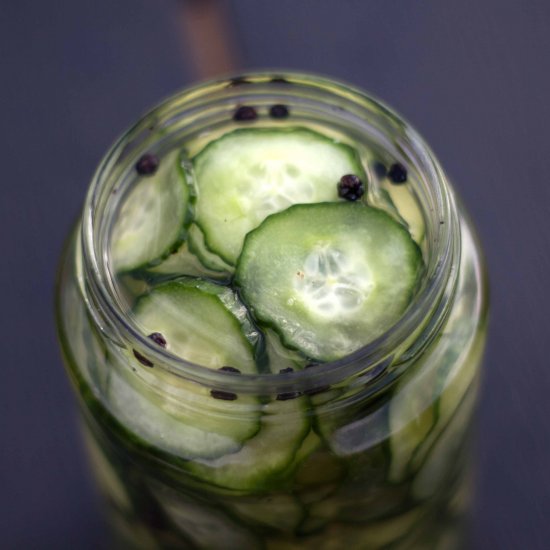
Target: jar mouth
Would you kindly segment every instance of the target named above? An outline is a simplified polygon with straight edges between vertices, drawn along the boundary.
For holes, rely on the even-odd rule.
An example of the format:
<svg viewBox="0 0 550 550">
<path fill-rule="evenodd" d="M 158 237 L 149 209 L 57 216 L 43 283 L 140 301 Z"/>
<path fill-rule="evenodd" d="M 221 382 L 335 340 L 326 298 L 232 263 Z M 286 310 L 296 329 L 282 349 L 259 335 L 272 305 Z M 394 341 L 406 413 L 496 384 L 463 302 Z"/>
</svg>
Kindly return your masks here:
<svg viewBox="0 0 550 550">
<path fill-rule="evenodd" d="M 347 84 L 330 79 L 301 73 L 276 71 L 247 73 L 230 78 L 206 82 L 176 94 L 149 112 L 115 142 L 96 170 L 85 202 L 82 229 L 82 263 L 86 282 L 86 302 L 108 338 L 120 346 L 141 350 L 157 366 L 174 374 L 209 386 L 220 385 L 240 391 L 257 393 L 259 388 L 265 391 L 339 383 L 351 377 L 365 374 L 371 378 L 379 372 L 381 364 L 389 364 L 410 354 L 410 349 L 418 349 L 431 339 L 443 321 L 456 284 L 457 272 L 456 266 L 460 255 L 459 228 L 453 194 L 444 172 L 432 151 L 416 131 L 389 107 L 366 93 Z M 298 98 L 316 105 L 321 110 L 329 110 L 342 119 L 356 119 L 364 122 L 382 143 L 392 147 L 420 176 L 416 192 L 422 201 L 428 254 L 425 258 L 425 269 L 419 289 L 405 313 L 388 331 L 358 350 L 338 360 L 320 364 L 317 368 L 278 374 L 232 375 L 189 362 L 156 345 L 131 321 L 119 302 L 109 266 L 107 230 L 105 220 L 122 173 L 133 165 L 138 151 L 185 127 L 216 105 L 224 105 L 229 108 L 251 99 L 259 101 L 269 98 Z"/>
</svg>

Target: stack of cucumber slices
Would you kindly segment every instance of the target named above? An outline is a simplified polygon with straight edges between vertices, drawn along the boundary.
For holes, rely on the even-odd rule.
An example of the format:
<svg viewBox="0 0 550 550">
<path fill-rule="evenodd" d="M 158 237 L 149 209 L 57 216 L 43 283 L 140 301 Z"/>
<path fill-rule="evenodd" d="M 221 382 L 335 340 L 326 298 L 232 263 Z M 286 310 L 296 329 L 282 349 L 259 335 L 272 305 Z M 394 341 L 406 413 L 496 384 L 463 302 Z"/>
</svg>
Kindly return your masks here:
<svg viewBox="0 0 550 550">
<path fill-rule="evenodd" d="M 422 253 L 405 226 L 383 211 L 369 205 L 363 192 L 346 197 L 339 184 L 346 175 L 366 186 L 368 179 L 356 149 L 306 128 L 244 128 L 226 133 L 208 145 L 192 159 L 192 170 L 184 170 L 181 155 L 175 151 L 163 157 L 155 173 L 139 177 L 122 205 L 112 236 L 111 261 L 117 274 L 148 281 L 147 292 L 136 299 L 133 318 L 145 335 L 161 333 L 168 351 L 188 361 L 210 368 L 230 370 L 233 375 L 261 373 L 302 368 L 308 364 L 334 361 L 351 354 L 384 333 L 403 315 L 414 295 L 423 268 Z M 258 406 L 257 423 L 215 454 L 209 446 L 213 431 L 231 438 L 232 431 L 222 434 L 205 419 L 203 425 L 194 418 L 193 428 L 204 434 L 203 448 L 195 435 L 188 453 L 183 442 L 177 453 L 191 461 L 193 473 L 218 485 L 238 489 L 254 487 L 290 468 L 310 428 L 305 412 L 307 395 L 284 395 Z M 215 398 L 235 405 L 242 397 L 229 392 L 204 390 L 204 400 Z M 186 427 L 192 422 L 180 412 L 168 412 Z M 135 366 L 152 368 L 152 362 L 138 354 Z M 292 428 L 278 423 L 284 416 L 293 417 Z"/>
</svg>

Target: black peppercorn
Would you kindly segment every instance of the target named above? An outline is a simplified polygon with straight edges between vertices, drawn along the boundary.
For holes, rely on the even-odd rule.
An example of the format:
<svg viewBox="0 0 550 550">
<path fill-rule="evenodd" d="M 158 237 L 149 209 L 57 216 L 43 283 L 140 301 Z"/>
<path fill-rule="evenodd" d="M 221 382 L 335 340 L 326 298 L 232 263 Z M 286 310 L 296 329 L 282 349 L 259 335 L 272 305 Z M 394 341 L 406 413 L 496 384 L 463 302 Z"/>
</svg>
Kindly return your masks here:
<svg viewBox="0 0 550 550">
<path fill-rule="evenodd" d="M 219 390 L 211 390 L 210 393 L 212 397 L 216 399 L 228 401 L 232 401 L 237 399 L 237 395 L 233 393 Z"/>
<path fill-rule="evenodd" d="M 288 367 L 280 370 L 279 373 L 284 374 L 292 372 L 294 372 L 294 369 L 292 367 Z"/>
<path fill-rule="evenodd" d="M 137 350 L 133 349 L 133 354 L 136 359 L 144 366 L 152 368 L 154 365 L 150 360 L 145 357 L 139 352 Z"/>
<path fill-rule="evenodd" d="M 230 372 L 238 374 L 242 373 L 241 372 L 240 370 L 234 367 L 230 366 L 222 366 L 222 367 L 218 369 L 218 370 L 226 372 Z"/>
<path fill-rule="evenodd" d="M 288 107 L 282 104 L 276 104 L 272 106 L 271 107 L 269 113 L 272 118 L 279 119 L 283 119 L 288 117 L 289 115 L 289 111 Z"/>
<path fill-rule="evenodd" d="M 328 385 L 324 385 L 326 386 L 321 386 L 314 388 L 306 390 L 303 393 L 309 396 L 313 396 L 326 391 L 330 390 L 330 386 Z"/>
<path fill-rule="evenodd" d="M 384 179 L 386 176 L 388 171 L 387 170 L 386 166 L 381 162 L 378 161 L 374 163 L 372 167 L 374 172 L 379 179 Z"/>
<path fill-rule="evenodd" d="M 157 170 L 159 165 L 159 160 L 157 156 L 150 153 L 146 153 L 140 157 L 135 166 L 136 171 L 140 175 L 145 175 L 145 176 L 154 174 Z"/>
<path fill-rule="evenodd" d="M 243 76 L 237 76 L 239 77 L 232 78 L 229 82 L 227 86 L 230 87 L 234 87 L 242 85 L 250 84 L 252 83 Z"/>
<path fill-rule="evenodd" d="M 365 192 L 365 188 L 363 183 L 360 178 L 355 175 L 350 174 L 342 176 L 337 185 L 338 193 L 340 197 L 350 201 L 355 201 L 362 197 Z"/>
<path fill-rule="evenodd" d="M 289 81 L 282 77 L 275 77 L 271 79 L 271 82 L 277 84 L 290 84 Z"/>
<path fill-rule="evenodd" d="M 296 391 L 294 392 L 284 392 L 277 395 L 276 399 L 280 401 L 284 401 L 293 399 L 297 398 L 301 396 L 301 392 Z"/>
<path fill-rule="evenodd" d="M 404 184 L 407 180 L 407 169 L 400 163 L 394 163 L 390 168 L 387 175 L 391 182 L 395 184 Z"/>
<path fill-rule="evenodd" d="M 240 122 L 244 122 L 251 121 L 255 120 L 257 117 L 257 113 L 254 107 L 248 106 L 241 106 L 236 109 L 233 115 L 233 120 Z"/>
<path fill-rule="evenodd" d="M 162 334 L 158 332 L 156 332 L 149 334 L 148 337 L 149 338 L 155 342 L 155 343 L 163 348 L 166 348 L 167 344 L 166 340 Z"/>
</svg>

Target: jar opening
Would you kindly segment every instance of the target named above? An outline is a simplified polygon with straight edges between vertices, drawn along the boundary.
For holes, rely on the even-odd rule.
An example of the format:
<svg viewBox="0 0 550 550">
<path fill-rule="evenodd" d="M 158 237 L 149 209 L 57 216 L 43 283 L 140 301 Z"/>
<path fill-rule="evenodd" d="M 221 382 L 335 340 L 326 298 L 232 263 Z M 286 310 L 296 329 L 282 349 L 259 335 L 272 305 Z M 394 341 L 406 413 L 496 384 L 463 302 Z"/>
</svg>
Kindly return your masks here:
<svg viewBox="0 0 550 550">
<path fill-rule="evenodd" d="M 426 345 L 444 319 L 455 286 L 460 249 L 458 222 L 453 196 L 445 175 L 434 155 L 416 131 L 385 105 L 353 87 L 327 79 L 294 73 L 252 73 L 233 78 L 206 83 L 177 94 L 147 114 L 117 141 L 102 161 L 94 176 L 84 209 L 82 236 L 82 254 L 88 306 L 94 309 L 94 318 L 100 317 L 106 334 L 120 346 L 131 348 L 161 368 L 208 385 L 222 382 L 243 391 L 277 387 L 282 392 L 294 387 L 337 383 L 357 375 L 363 384 L 381 373 L 380 369 Z M 388 158 L 389 175 L 397 190 L 407 176 L 403 169 L 414 175 L 407 184 L 408 199 L 416 202 L 423 230 L 422 240 L 425 268 L 419 288 L 404 315 L 386 332 L 362 348 L 339 360 L 321 364 L 316 368 L 288 373 L 233 376 L 191 363 L 170 353 L 140 331 L 130 317 L 110 265 L 109 247 L 112 224 L 135 166 L 144 153 L 162 156 L 178 143 L 195 143 L 187 153 L 191 157 L 214 136 L 224 132 L 229 121 L 247 105 L 254 105 L 259 112 L 270 112 L 259 123 L 267 127 L 277 124 L 291 112 L 299 120 L 333 133 L 335 139 L 350 139 L 360 143 L 366 139 Z M 372 165 L 367 168 L 374 173 L 378 168 Z M 245 79 L 247 86 L 235 86 Z M 409 223 L 411 233 L 415 238 L 413 226 Z"/>
</svg>

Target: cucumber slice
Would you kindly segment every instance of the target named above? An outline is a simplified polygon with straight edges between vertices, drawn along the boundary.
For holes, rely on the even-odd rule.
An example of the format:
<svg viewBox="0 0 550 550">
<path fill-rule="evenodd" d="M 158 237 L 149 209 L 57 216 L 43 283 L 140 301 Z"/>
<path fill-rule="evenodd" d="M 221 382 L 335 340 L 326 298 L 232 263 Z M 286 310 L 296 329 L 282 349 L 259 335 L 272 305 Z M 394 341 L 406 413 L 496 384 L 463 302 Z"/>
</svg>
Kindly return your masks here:
<svg viewBox="0 0 550 550">
<path fill-rule="evenodd" d="M 448 481 L 456 467 L 458 460 L 465 448 L 465 442 L 474 412 L 477 393 L 472 387 L 466 395 L 453 416 L 442 431 L 439 437 L 430 450 L 424 463 L 415 478 L 412 487 L 413 496 L 421 500 L 427 499 L 449 486 Z"/>
<path fill-rule="evenodd" d="M 164 450 L 183 458 L 207 457 L 211 458 L 238 451 L 244 442 L 255 434 L 260 426 L 260 404 L 255 396 L 239 395 L 232 401 L 214 399 L 209 388 L 195 384 L 161 369 L 157 370 L 155 385 L 146 383 L 140 375 L 125 367 L 128 357 L 112 357 L 115 364 L 110 381 L 110 402 L 116 416 L 121 418 L 139 437 Z M 230 289 L 197 279 L 183 279 L 160 285 L 138 300 L 135 312 L 136 321 L 145 334 L 160 332 L 167 341 L 167 349 L 189 361 L 214 369 L 229 366 L 237 368 L 243 373 L 256 373 L 254 346 L 259 344 L 259 334 L 248 318 L 245 309 Z M 137 373 L 147 369 L 129 352 Z"/>
<path fill-rule="evenodd" d="M 421 370 L 415 369 L 404 375 L 404 379 L 400 382 L 391 400 L 389 411 L 389 427 L 391 435 L 391 462 L 388 476 L 391 482 L 400 482 L 406 477 L 412 457 L 428 435 L 434 428 L 437 420 L 436 393 L 436 382 L 440 364 L 435 362 L 431 362 Z"/>
<path fill-rule="evenodd" d="M 214 485 L 236 490 L 259 491 L 281 487 L 281 485 L 292 471 L 290 467 L 294 462 L 297 451 L 310 429 L 309 423 L 306 417 L 306 401 L 304 396 L 293 400 L 268 402 L 264 407 L 260 430 L 253 438 L 249 439 L 239 452 L 226 455 L 214 460 L 197 460 L 186 465 L 187 469 L 194 475 Z"/>
<path fill-rule="evenodd" d="M 355 482 L 355 487 L 351 486 L 353 482 L 343 486 L 327 498 L 312 504 L 309 508 L 310 520 L 316 519 L 313 523 L 318 525 L 336 521 L 355 524 L 363 524 L 393 515 L 398 511 L 403 510 L 407 498 L 406 489 L 398 487 L 390 487 L 383 485 L 376 485 L 369 488 L 362 486 L 359 482 Z"/>
<path fill-rule="evenodd" d="M 419 508 L 414 508 L 397 516 L 357 525 L 334 521 L 317 523 L 317 518 L 311 516 L 300 530 L 302 535 L 310 535 L 294 541 L 271 539 L 266 546 L 266 550 L 301 550 L 305 549 L 326 550 L 374 550 L 390 548 L 421 548 L 417 546 L 400 545 L 400 543 L 413 531 L 427 519 L 426 511 Z"/>
<path fill-rule="evenodd" d="M 256 318 L 275 329 L 281 336 L 285 345 L 300 350 L 307 356 L 322 361 L 335 360 L 349 354 L 372 341 L 392 326 L 402 315 L 412 299 L 423 266 L 420 250 L 406 230 L 383 211 L 354 203 L 322 203 L 293 206 L 268 218 L 256 229 L 248 234 L 236 271 L 235 281 Z"/>
<path fill-rule="evenodd" d="M 175 527 L 179 531 L 194 543 L 194 548 L 201 549 L 211 549 L 220 548 L 220 542 L 223 541 L 223 548 L 229 550 L 262 550 L 262 545 L 258 537 L 254 535 L 252 531 L 240 525 L 221 510 L 207 505 L 198 499 L 172 489 L 159 483 L 151 483 L 152 490 L 162 508 Z"/>
<path fill-rule="evenodd" d="M 265 129 L 240 129 L 227 134 L 207 146 L 194 160 L 196 195 L 194 200 L 196 222 L 204 232 L 207 246 L 232 265 L 236 263 L 246 234 L 261 223 L 270 214 L 283 210 L 295 203 L 312 203 L 338 200 L 337 183 L 343 175 L 354 174 L 366 181 L 364 171 L 356 151 L 349 146 L 335 141 L 305 128 Z"/>
<path fill-rule="evenodd" d="M 177 457 L 190 460 L 199 457 L 216 457 L 239 451 L 245 440 L 253 436 L 259 430 L 259 415 L 256 411 L 258 404 L 251 402 L 244 403 L 240 400 L 225 403 L 227 418 L 232 415 L 237 419 L 233 421 L 217 417 L 215 410 L 209 410 L 209 401 L 215 401 L 206 389 L 198 387 L 194 388 L 181 385 L 177 388 L 187 406 L 181 406 L 173 399 L 161 397 L 150 388 L 144 385 L 136 375 L 126 369 L 126 372 L 117 370 L 110 378 L 109 407 L 112 414 L 121 420 L 138 439 Z"/>
<path fill-rule="evenodd" d="M 296 472 L 295 479 L 297 486 L 305 488 L 330 486 L 341 481 L 345 474 L 345 464 L 322 446 L 322 441 L 312 430 L 307 436 L 297 454 L 299 467 Z"/>
<path fill-rule="evenodd" d="M 132 273 L 133 277 L 154 283 L 156 281 L 160 282 L 167 279 L 185 276 L 211 279 L 223 283 L 229 282 L 231 273 L 209 268 L 190 250 L 190 240 L 183 243 L 177 251 L 170 255 L 158 265 L 147 269 Z"/>
<path fill-rule="evenodd" d="M 279 532 L 292 533 L 304 519 L 305 513 L 304 507 L 294 495 L 275 493 L 274 494 L 251 496 L 240 495 L 234 499 L 223 501 L 226 508 L 230 510 L 233 515 L 241 519 L 247 523 Z"/>
<path fill-rule="evenodd" d="M 189 249 L 200 261 L 207 269 L 215 271 L 230 277 L 234 270 L 234 268 L 225 262 L 222 258 L 211 251 L 206 247 L 204 235 L 200 228 L 196 224 L 192 224 L 189 228 L 188 237 L 188 243 Z"/>
<path fill-rule="evenodd" d="M 159 332 L 166 338 L 168 351 L 190 362 L 215 369 L 227 366 L 238 368 L 242 373 L 253 374 L 257 372 L 254 357 L 254 347 L 259 341 L 259 334 L 249 318 L 247 311 L 230 288 L 199 279 L 184 279 L 161 284 L 139 300 L 136 306 L 135 317 L 137 323 L 145 334 Z"/>
<path fill-rule="evenodd" d="M 131 499 L 118 473 L 94 438 L 89 429 L 84 424 L 81 431 L 84 437 L 84 442 L 93 473 L 100 490 L 107 499 L 112 502 L 118 510 L 126 513 L 131 514 L 132 510 L 132 504 Z"/>
<path fill-rule="evenodd" d="M 156 174 L 138 179 L 123 203 L 113 230 L 111 249 L 112 264 L 117 272 L 124 272 L 159 263 L 166 257 L 176 250 L 185 237 L 185 227 L 188 215 L 189 191 L 180 162 L 180 152 L 174 151 L 163 157 Z"/>
<path fill-rule="evenodd" d="M 266 350 L 265 356 L 267 364 L 265 370 L 271 373 L 276 374 L 286 369 L 301 370 L 307 362 L 305 357 L 301 354 L 293 350 L 286 348 L 282 343 L 278 334 L 270 328 L 262 332 L 265 338 Z"/>
<path fill-rule="evenodd" d="M 417 471 L 434 443 L 446 429 L 447 424 L 469 389 L 477 384 L 478 371 L 484 346 L 483 333 L 479 331 L 475 319 L 479 319 L 472 297 L 476 294 L 458 286 L 457 295 L 461 297 L 455 304 L 453 314 L 449 320 L 444 333 L 418 361 L 411 371 L 407 371 L 399 383 L 391 400 L 390 415 L 392 465 L 390 469 L 390 480 L 400 482 L 408 475 Z M 466 277 L 475 280 L 475 273 L 467 273 L 471 267 L 467 265 L 460 266 Z"/>
</svg>

